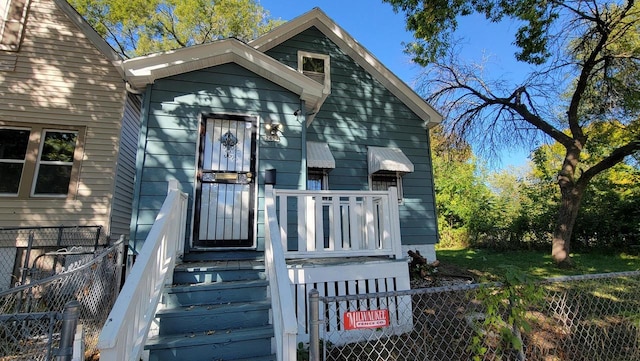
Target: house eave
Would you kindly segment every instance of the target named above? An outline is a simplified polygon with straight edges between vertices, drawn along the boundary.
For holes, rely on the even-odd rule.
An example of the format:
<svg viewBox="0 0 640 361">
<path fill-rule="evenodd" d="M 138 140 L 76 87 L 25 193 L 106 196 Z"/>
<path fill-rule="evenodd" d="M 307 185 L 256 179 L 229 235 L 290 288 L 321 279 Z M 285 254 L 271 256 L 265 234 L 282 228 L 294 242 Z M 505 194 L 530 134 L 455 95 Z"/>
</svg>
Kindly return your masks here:
<svg viewBox="0 0 640 361">
<path fill-rule="evenodd" d="M 323 96 L 323 86 L 293 69 L 258 51 L 236 39 L 226 39 L 214 42 L 126 60 L 122 64 L 126 79 L 133 88 L 141 89 L 159 79 L 229 63 L 235 63 L 299 95 L 309 109 L 313 109 Z"/>
<path fill-rule="evenodd" d="M 314 26 L 335 43 L 342 50 L 361 66 L 400 100 L 420 118 L 424 121 L 426 127 L 431 128 L 442 121 L 442 115 L 385 66 L 371 53 L 331 19 L 319 8 L 314 9 L 282 25 L 270 32 L 250 42 L 249 45 L 261 52 L 265 52 L 307 29 Z"/>
</svg>

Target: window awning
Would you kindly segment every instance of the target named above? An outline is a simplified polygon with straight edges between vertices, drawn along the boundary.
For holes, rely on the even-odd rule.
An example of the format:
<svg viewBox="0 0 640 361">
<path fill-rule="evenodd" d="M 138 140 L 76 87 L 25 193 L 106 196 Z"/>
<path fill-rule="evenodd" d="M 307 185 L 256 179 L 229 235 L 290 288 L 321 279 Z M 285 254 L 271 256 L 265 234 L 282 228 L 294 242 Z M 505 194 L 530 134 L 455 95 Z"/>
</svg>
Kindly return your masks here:
<svg viewBox="0 0 640 361">
<path fill-rule="evenodd" d="M 368 161 L 369 175 L 381 171 L 387 171 L 394 172 L 409 173 L 414 171 L 414 165 L 399 148 L 379 147 L 374 147 L 370 146 L 368 149 Z"/>
<path fill-rule="evenodd" d="M 335 168 L 335 160 L 328 146 L 328 144 L 319 142 L 315 142 L 309 141 L 307 144 L 307 168 L 316 168 L 331 169 Z"/>
</svg>

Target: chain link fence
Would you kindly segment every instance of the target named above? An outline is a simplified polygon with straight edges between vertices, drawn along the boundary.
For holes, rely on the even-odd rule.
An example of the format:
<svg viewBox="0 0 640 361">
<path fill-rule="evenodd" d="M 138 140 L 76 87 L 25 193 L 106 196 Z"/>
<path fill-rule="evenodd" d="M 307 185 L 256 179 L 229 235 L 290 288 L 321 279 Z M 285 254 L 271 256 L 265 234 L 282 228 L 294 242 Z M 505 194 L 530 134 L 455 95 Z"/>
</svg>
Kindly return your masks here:
<svg viewBox="0 0 640 361">
<path fill-rule="evenodd" d="M 523 286 L 508 287 L 498 284 L 476 284 L 348 296 L 318 297 L 319 339 L 316 343 L 320 360 L 399 360 L 539 360 L 543 361 L 582 360 L 640 361 L 640 271 L 632 272 L 565 277 L 529 284 L 530 288 Z M 314 343 L 312 339 L 310 348 L 313 359 Z M 310 297 L 312 314 L 314 297 Z"/>
<path fill-rule="evenodd" d="M 105 249 L 98 249 L 95 253 L 76 248 L 68 251 L 59 251 L 43 254 L 39 259 L 50 259 L 57 263 L 56 274 L 45 277 L 41 274 L 36 277 L 29 278 L 30 283 L 11 288 L 0 292 L 0 360 L 52 360 L 52 349 L 58 348 L 60 332 L 60 314 L 68 302 L 76 299 L 79 303 L 79 322 L 83 325 L 85 348 L 85 360 L 98 359 L 98 351 L 96 347 L 99 334 L 117 297 L 121 282 L 124 251 L 124 241 L 122 237 L 117 243 Z M 34 272 L 32 267 L 29 274 L 33 276 Z M 53 271 L 47 268 L 45 273 Z"/>
<path fill-rule="evenodd" d="M 102 226 L 60 226 L 56 227 L 14 227 L 0 228 L 0 291 L 2 291 L 59 273 L 68 264 L 83 260 L 91 259 L 96 251 L 108 246 L 108 240 L 102 232 Z"/>
</svg>

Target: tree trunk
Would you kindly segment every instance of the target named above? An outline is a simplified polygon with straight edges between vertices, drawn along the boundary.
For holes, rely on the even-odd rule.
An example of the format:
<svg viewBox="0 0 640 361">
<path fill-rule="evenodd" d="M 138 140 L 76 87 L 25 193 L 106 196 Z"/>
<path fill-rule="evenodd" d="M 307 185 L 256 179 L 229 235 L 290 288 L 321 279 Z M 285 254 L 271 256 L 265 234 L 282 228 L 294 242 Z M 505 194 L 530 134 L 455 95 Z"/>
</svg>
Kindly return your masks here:
<svg viewBox="0 0 640 361">
<path fill-rule="evenodd" d="M 572 233 L 575 223 L 582 198 L 586 187 L 580 181 L 577 185 L 570 181 L 560 179 L 559 183 L 561 194 L 561 198 L 556 225 L 553 236 L 552 247 L 552 258 L 555 264 L 561 267 L 572 267 L 572 262 L 570 256 L 570 244 Z"/>
</svg>

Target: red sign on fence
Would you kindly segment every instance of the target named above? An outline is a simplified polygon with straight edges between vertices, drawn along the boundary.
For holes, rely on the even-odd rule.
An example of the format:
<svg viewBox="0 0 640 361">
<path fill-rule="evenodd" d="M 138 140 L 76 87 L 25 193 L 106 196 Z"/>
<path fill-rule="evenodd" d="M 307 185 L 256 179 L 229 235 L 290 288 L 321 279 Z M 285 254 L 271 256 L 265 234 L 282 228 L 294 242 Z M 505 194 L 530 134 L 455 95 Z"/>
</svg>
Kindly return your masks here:
<svg viewBox="0 0 640 361">
<path fill-rule="evenodd" d="M 354 311 L 344 313 L 344 328 L 347 330 L 370 328 L 377 328 L 389 326 L 389 313 L 387 309 L 380 310 Z"/>
</svg>

